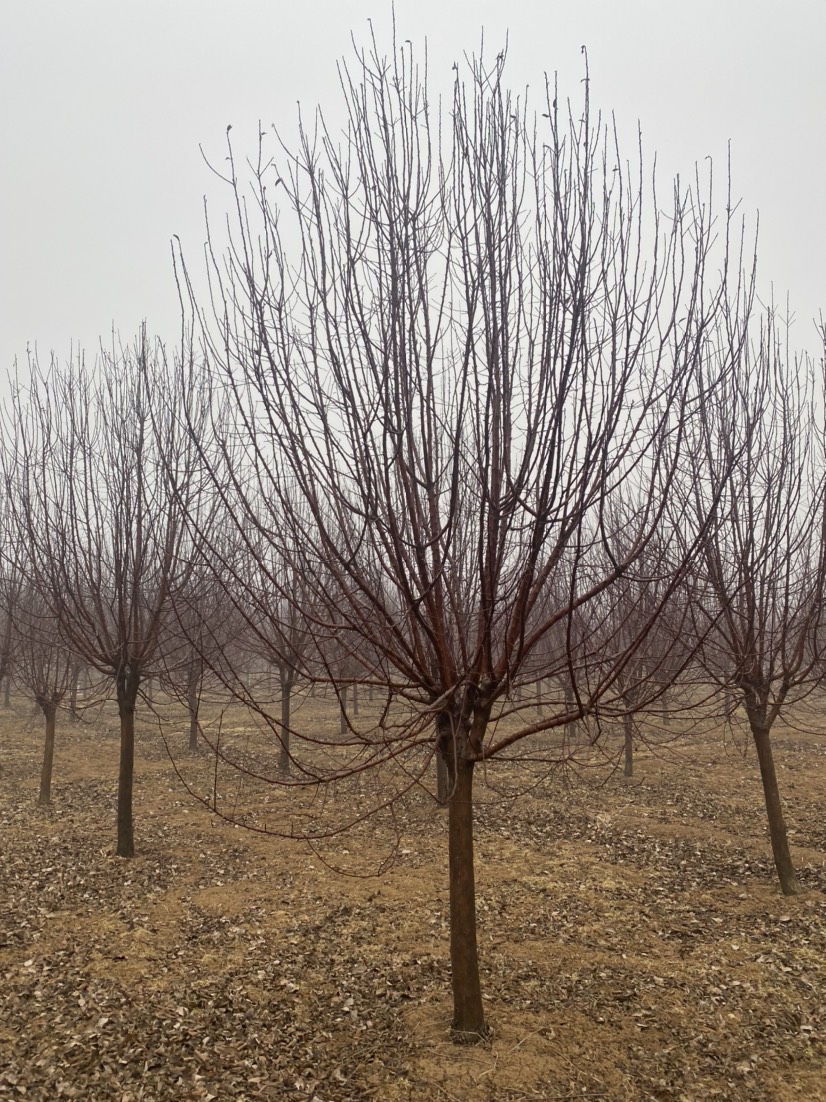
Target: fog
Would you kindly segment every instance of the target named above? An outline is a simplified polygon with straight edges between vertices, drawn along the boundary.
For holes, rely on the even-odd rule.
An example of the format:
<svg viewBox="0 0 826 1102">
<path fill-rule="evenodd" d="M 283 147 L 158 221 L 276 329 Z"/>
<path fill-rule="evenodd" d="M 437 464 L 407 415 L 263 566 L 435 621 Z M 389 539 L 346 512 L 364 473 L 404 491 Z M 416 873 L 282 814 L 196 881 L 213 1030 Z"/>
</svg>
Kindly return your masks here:
<svg viewBox="0 0 826 1102">
<path fill-rule="evenodd" d="M 72 341 L 92 350 L 115 329 L 127 340 L 144 320 L 168 341 L 177 339 L 179 314 L 170 250 L 171 235 L 178 234 L 190 264 L 197 269 L 204 240 L 204 196 L 217 220 L 230 199 L 205 164 L 204 155 L 220 168 L 225 156 L 226 127 L 231 123 L 236 153 L 254 155 L 259 125 L 276 126 L 288 141 L 295 133 L 298 102 L 307 114 L 319 103 L 334 121 L 341 102 L 336 63 L 369 39 L 371 17 L 379 42 L 392 49 L 391 5 L 385 2 L 274 4 L 263 0 L 112 3 L 78 0 L 70 5 L 36 0 L 3 8 L 0 76 L 3 203 L 0 212 L 0 359 L 6 372 L 32 348 L 66 358 Z M 794 2 L 781 9 L 767 3 L 667 5 L 644 0 L 554 4 L 396 0 L 396 38 L 411 40 L 420 58 L 427 42 L 432 93 L 449 93 L 453 65 L 481 46 L 493 54 L 507 43 L 509 83 L 538 97 L 546 74 L 558 72 L 562 96 L 580 97 L 587 45 L 593 104 L 616 117 L 622 135 L 633 142 L 638 119 L 647 153 L 657 153 L 660 186 L 667 206 L 670 177 L 714 157 L 717 187 L 724 188 L 730 142 L 734 194 L 751 225 L 760 213 L 760 293 L 784 303 L 788 293 L 797 319 L 793 343 L 815 345 L 814 317 L 826 298 L 826 230 L 820 193 L 824 171 L 820 111 L 826 99 L 826 73 L 820 55 L 826 29 L 826 8 L 815 2 Z"/>
</svg>

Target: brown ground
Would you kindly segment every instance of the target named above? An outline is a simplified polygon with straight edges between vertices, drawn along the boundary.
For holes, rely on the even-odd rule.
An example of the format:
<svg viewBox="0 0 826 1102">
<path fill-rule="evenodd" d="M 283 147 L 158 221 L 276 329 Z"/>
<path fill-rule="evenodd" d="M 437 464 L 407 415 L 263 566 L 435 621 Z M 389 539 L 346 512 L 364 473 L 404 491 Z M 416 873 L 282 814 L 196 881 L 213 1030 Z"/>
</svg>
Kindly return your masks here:
<svg viewBox="0 0 826 1102">
<path fill-rule="evenodd" d="M 715 737 L 688 736 L 676 750 L 639 752 L 635 781 L 551 777 L 521 799 L 503 799 L 478 780 L 477 876 L 483 984 L 493 1038 L 479 1047 L 450 1044 L 445 816 L 421 790 L 406 799 L 394 823 L 403 832 L 395 863 L 377 876 L 343 876 L 325 862 L 334 857 L 358 870 L 375 869 L 395 838 L 386 822 L 339 838 L 318 854 L 291 840 L 264 837 L 224 824 L 185 795 L 153 726 L 141 730 L 136 782 L 136 860 L 113 857 L 117 735 L 111 711 L 89 724 L 59 728 L 52 809 L 36 808 L 41 726 L 21 699 L 0 724 L 0 1099 L 166 1102 L 170 1100 L 254 1100 L 500 1102 L 519 1099 L 694 1100 L 826 1100 L 826 738 L 781 731 L 776 739 L 796 861 L 807 892 L 784 900 L 774 883 L 754 757 Z M 306 794 L 273 791 L 249 821 L 283 822 L 323 809 Z M 207 786 L 210 761 L 181 753 L 183 730 L 166 721 L 177 764 L 197 784 Z M 350 810 L 370 794 L 358 781 L 335 794 L 324 815 Z M 335 724 L 334 711 L 311 701 L 302 714 L 302 723 Z M 224 735 L 260 762 L 239 718 Z M 490 783 L 522 784 L 512 767 L 489 774 Z M 242 798 L 222 779 L 226 810 Z"/>
</svg>

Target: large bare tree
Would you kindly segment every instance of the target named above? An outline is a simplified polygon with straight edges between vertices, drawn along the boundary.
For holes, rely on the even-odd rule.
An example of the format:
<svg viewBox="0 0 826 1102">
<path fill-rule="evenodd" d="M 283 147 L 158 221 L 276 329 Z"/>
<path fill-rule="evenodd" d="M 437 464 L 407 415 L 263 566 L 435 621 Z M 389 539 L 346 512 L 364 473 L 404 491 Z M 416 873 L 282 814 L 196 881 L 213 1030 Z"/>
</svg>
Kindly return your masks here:
<svg viewBox="0 0 826 1102">
<path fill-rule="evenodd" d="M 328 130 L 321 115 L 302 127 L 294 150 L 264 136 L 251 179 L 240 170 L 230 143 L 226 174 L 237 214 L 227 251 L 210 238 L 210 302 L 200 306 L 183 259 L 178 255 L 182 292 L 203 325 L 206 406 L 215 411 L 213 445 L 201 452 L 241 537 L 291 551 L 315 647 L 321 656 L 346 643 L 349 665 L 321 665 L 342 701 L 354 680 L 379 688 L 389 703 L 368 736 L 350 722 L 351 770 L 421 748 L 418 781 L 438 753 L 449 779 L 450 936 L 456 1037 L 473 1038 L 485 1032 L 477 953 L 473 849 L 473 781 L 476 764 L 514 755 L 520 742 L 591 713 L 656 620 L 662 602 L 655 602 L 632 637 L 575 631 L 581 612 L 620 580 L 657 534 L 684 434 L 722 357 L 707 335 L 726 296 L 727 251 L 709 263 L 714 237 L 727 241 L 727 223 L 715 225 L 709 195 L 675 185 L 666 217 L 639 155 L 633 168 L 622 158 L 613 130 L 590 111 L 587 78 L 583 103 L 566 104 L 550 84 L 537 115 L 505 86 L 504 57 L 470 62 L 466 78 L 457 73 L 450 110 L 435 110 L 411 47 L 384 57 L 374 48 L 340 71 L 348 119 L 341 135 Z M 266 557 L 256 572 L 236 571 L 232 589 L 242 603 L 274 584 L 279 602 L 292 595 L 267 568 Z M 565 679 L 568 696 L 539 714 L 526 688 L 541 678 Z M 302 784 L 332 779 L 307 759 L 300 774 Z M 618 496 L 623 497 L 622 532 L 614 531 Z"/>
</svg>

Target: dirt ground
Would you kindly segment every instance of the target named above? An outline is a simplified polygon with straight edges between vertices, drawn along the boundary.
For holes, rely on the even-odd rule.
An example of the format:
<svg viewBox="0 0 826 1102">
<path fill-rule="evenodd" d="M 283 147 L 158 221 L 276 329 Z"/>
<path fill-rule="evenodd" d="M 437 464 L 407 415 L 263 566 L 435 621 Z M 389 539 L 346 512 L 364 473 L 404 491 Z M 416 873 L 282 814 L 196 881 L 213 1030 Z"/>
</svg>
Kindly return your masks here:
<svg viewBox="0 0 826 1102">
<path fill-rule="evenodd" d="M 114 711 L 58 728 L 52 808 L 36 807 L 42 732 L 28 702 L 18 698 L 0 722 L 0 1098 L 132 1102 L 277 1100 L 427 1102 L 541 1099 L 668 1100 L 826 1100 L 826 737 L 780 729 L 776 744 L 794 855 L 806 892 L 787 900 L 775 885 L 754 753 L 721 734 L 690 734 L 665 746 L 639 750 L 633 782 L 601 769 L 539 777 L 521 773 L 512 765 L 478 775 L 477 882 L 483 987 L 492 1037 L 481 1046 L 456 1046 L 450 1042 L 446 817 L 425 791 L 416 788 L 390 817 L 327 842 L 321 849 L 227 825 L 185 793 L 154 721 L 139 730 L 135 800 L 137 857 L 129 862 L 113 857 L 118 740 Z M 321 803 L 311 791 L 258 790 L 251 826 L 350 811 L 366 796 L 360 780 Z M 187 756 L 182 716 L 162 720 L 177 769 L 208 793 L 212 768 L 209 755 Z M 336 724 L 333 706 L 308 701 L 301 723 Z M 224 809 L 230 814 L 241 798 L 222 777 Z M 224 734 L 229 743 L 247 739 L 241 719 Z"/>
</svg>

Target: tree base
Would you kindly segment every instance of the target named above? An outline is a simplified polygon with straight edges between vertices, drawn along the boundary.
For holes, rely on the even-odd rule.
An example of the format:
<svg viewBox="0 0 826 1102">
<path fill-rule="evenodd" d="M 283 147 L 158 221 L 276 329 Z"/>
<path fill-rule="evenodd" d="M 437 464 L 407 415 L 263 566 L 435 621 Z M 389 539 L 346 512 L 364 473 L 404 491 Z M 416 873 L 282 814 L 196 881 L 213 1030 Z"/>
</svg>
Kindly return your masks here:
<svg viewBox="0 0 826 1102">
<path fill-rule="evenodd" d="M 796 878 L 792 881 L 787 883 L 781 883 L 781 892 L 785 897 L 798 896 L 805 894 L 805 889 Z"/>
<path fill-rule="evenodd" d="M 474 1045 L 487 1042 L 492 1038 L 492 1031 L 486 1024 L 481 1031 L 473 1031 L 457 1029 L 455 1026 L 451 1026 L 450 1034 L 452 1043 L 459 1045 Z"/>
</svg>

